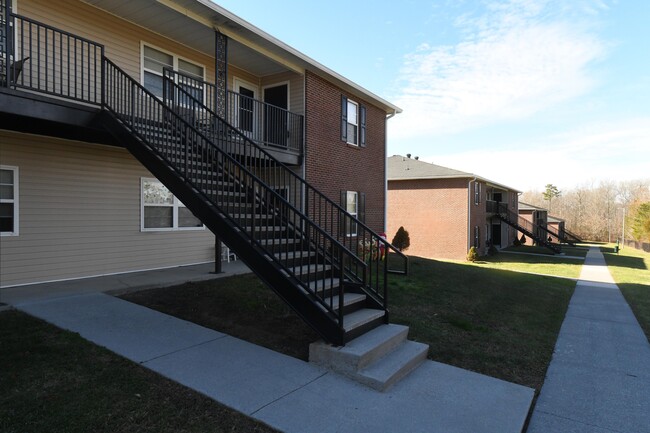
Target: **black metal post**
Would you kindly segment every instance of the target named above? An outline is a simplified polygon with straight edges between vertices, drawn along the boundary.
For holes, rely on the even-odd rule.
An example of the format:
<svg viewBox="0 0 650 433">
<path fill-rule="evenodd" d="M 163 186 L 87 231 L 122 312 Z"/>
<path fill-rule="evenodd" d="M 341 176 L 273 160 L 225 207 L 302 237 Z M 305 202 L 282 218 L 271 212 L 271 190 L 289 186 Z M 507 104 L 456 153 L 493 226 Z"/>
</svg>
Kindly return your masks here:
<svg viewBox="0 0 650 433">
<path fill-rule="evenodd" d="M 222 269 L 222 244 L 219 237 L 215 234 L 215 263 L 214 272 L 215 274 L 219 274 L 223 272 Z"/>
</svg>

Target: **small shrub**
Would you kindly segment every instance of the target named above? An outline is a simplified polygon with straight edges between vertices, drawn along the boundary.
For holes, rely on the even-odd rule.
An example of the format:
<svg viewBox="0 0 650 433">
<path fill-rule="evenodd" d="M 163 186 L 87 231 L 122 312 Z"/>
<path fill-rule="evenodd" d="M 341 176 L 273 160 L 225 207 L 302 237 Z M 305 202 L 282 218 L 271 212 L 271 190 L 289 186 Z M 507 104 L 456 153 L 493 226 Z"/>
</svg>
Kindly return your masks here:
<svg viewBox="0 0 650 433">
<path fill-rule="evenodd" d="M 498 254 L 498 250 L 495 246 L 491 244 L 489 247 L 488 251 L 488 255 L 492 256 Z"/>
<path fill-rule="evenodd" d="M 401 251 L 405 251 L 410 245 L 410 239 L 408 231 L 407 232 L 402 225 L 398 230 L 391 243 L 397 248 Z"/>
<path fill-rule="evenodd" d="M 478 259 L 478 254 L 476 248 L 477 247 L 472 246 L 468 252 L 467 255 L 467 261 L 474 262 Z"/>
<path fill-rule="evenodd" d="M 513 242 L 513 246 L 517 247 L 522 245 L 521 244 L 521 243 L 519 239 L 515 238 Z"/>
<path fill-rule="evenodd" d="M 520 239 L 520 245 L 525 245 L 527 241 L 527 240 L 524 234 L 523 233 Z"/>
</svg>

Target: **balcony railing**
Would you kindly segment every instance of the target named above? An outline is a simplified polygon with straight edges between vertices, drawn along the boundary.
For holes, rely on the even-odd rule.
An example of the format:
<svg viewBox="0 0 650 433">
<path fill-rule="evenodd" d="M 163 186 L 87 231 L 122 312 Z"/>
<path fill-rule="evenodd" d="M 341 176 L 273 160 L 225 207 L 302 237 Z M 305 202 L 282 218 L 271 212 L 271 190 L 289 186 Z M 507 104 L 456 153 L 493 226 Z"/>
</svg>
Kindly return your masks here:
<svg viewBox="0 0 650 433">
<path fill-rule="evenodd" d="M 2 27 L 0 38 L 0 86 L 26 89 L 97 105 L 102 104 L 102 58 L 105 50 L 102 45 L 28 18 L 11 13 L 7 0 L 0 2 Z"/>
<path fill-rule="evenodd" d="M 302 155 L 303 141 L 303 116 L 273 105 L 230 90 L 226 94 L 226 105 L 220 105 L 216 85 L 170 69 L 165 69 L 165 74 L 187 92 L 238 130 L 245 136 L 257 144 Z M 192 113 L 192 116 L 201 116 L 201 113 Z"/>
</svg>

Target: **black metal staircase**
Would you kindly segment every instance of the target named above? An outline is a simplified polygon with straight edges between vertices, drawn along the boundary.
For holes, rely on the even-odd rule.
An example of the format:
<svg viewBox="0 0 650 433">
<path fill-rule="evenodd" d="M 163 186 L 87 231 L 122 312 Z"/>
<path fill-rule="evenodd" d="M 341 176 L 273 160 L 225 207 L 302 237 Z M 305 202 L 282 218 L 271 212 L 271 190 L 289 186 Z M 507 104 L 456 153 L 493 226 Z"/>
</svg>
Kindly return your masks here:
<svg viewBox="0 0 650 433">
<path fill-rule="evenodd" d="M 559 246 L 548 241 L 548 235 L 553 235 L 548 230 L 548 229 L 538 225 L 536 225 L 522 217 L 515 212 L 509 209 L 505 203 L 496 203 L 494 215 L 501 220 L 512 227 L 523 233 L 530 238 L 534 240 L 539 244 L 558 254 L 562 252 Z"/>
<path fill-rule="evenodd" d="M 581 238 L 580 238 L 576 235 L 565 228 L 562 230 L 564 237 L 565 240 L 566 238 L 567 243 L 574 244 L 583 242 Z"/>
<path fill-rule="evenodd" d="M 339 345 L 388 320 L 387 300 L 388 250 L 405 262 L 406 258 L 390 244 L 294 173 L 214 113 L 172 80 L 165 81 L 166 97 L 161 101 L 106 58 L 104 66 L 106 80 L 103 119 L 108 129 L 209 228 L 223 240 L 243 261 L 327 341 Z M 357 225 L 357 236 L 353 238 L 342 232 L 342 228 Z"/>
<path fill-rule="evenodd" d="M 262 147 L 228 123 L 201 100 L 201 93 L 173 74 L 164 74 L 164 98 L 160 100 L 104 56 L 104 46 L 10 12 L 5 1 L 1 0 L 3 21 L 2 34 L 4 43 L 0 48 L 4 64 L 11 66 L 14 60 L 31 57 L 28 70 L 13 82 L 4 81 L 3 86 L 69 99 L 97 109 L 97 121 L 121 143 L 267 284 L 328 342 L 342 345 L 376 326 L 388 322 L 388 277 L 390 273 L 407 273 L 408 259 L 387 241 L 272 156 Z M 274 123 L 286 127 L 289 135 L 297 135 L 281 115 Z M 29 38 L 39 32 L 48 32 L 48 38 Z"/>
</svg>

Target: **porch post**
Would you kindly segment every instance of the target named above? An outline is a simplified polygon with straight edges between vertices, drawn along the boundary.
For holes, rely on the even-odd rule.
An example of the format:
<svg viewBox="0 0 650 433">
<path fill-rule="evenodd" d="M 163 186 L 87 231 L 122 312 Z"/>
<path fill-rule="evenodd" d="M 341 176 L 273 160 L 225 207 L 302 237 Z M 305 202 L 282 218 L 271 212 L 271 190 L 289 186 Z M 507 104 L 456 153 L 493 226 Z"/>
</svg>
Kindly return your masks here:
<svg viewBox="0 0 650 433">
<path fill-rule="evenodd" d="M 215 236 L 215 261 L 214 274 L 218 274 L 222 273 L 222 247 L 220 239 L 216 234 Z"/>
<path fill-rule="evenodd" d="M 227 60 L 228 54 L 227 52 L 228 40 L 227 36 L 215 29 L 215 82 L 216 88 L 214 105 L 216 114 L 223 119 L 227 121 Z"/>
<path fill-rule="evenodd" d="M 2 26 L 0 38 L 4 39 L 3 53 L 1 53 L 0 60 L 2 62 L 0 70 L 0 85 L 5 84 L 8 88 L 10 85 L 9 78 L 9 69 L 12 62 L 13 41 L 12 38 L 11 13 L 11 0 L 0 0 L 0 7 L 1 11 L 0 20 Z"/>
</svg>

